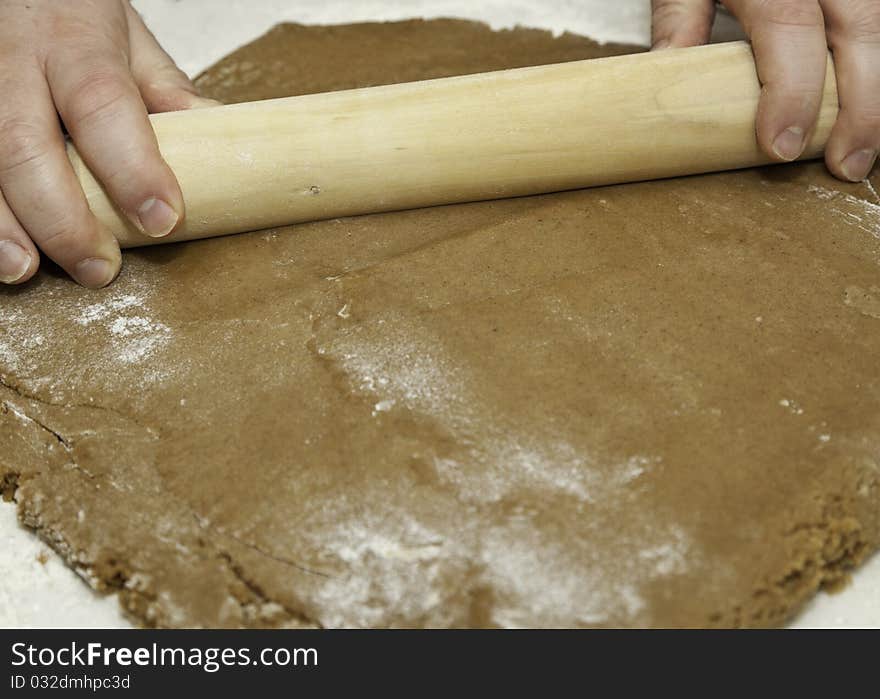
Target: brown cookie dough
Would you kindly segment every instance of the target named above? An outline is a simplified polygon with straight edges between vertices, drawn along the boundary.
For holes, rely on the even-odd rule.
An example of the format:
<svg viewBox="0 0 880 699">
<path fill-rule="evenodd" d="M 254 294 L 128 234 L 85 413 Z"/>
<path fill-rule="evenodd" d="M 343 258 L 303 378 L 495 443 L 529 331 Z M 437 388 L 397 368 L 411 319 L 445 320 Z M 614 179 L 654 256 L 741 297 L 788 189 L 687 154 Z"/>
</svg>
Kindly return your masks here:
<svg viewBox="0 0 880 699">
<path fill-rule="evenodd" d="M 880 543 L 880 202 L 872 184 L 839 184 L 817 163 L 331 221 L 127 253 L 121 279 L 106 291 L 90 293 L 48 270 L 24 288 L 0 290 L 0 483 L 24 520 L 97 587 L 113 589 L 136 621 L 156 626 L 760 626 L 781 624 L 823 585 L 835 583 Z M 211 68 L 198 82 L 208 95 L 232 102 L 585 58 L 628 50 L 531 30 L 494 32 L 476 23 L 447 20 L 325 27 L 282 26 Z"/>
</svg>

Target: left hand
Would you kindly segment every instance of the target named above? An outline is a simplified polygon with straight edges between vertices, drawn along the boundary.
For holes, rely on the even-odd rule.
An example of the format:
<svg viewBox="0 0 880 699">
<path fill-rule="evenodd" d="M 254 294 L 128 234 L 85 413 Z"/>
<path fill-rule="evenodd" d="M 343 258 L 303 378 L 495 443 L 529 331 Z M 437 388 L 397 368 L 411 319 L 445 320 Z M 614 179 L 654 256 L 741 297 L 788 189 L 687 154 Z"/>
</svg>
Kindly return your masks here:
<svg viewBox="0 0 880 699">
<path fill-rule="evenodd" d="M 826 71 L 827 49 L 831 50 L 835 63 L 840 105 L 840 112 L 826 148 L 825 158 L 828 168 L 838 178 L 851 181 L 862 181 L 870 174 L 880 150 L 880 0 L 725 0 L 721 3 L 737 17 L 752 42 L 760 81 L 763 87 L 756 124 L 758 142 L 768 155 L 779 161 L 791 161 L 800 157 L 815 127 L 820 107 Z M 711 0 L 653 0 L 653 43 L 655 49 L 693 46 L 708 42 L 717 4 Z"/>
</svg>

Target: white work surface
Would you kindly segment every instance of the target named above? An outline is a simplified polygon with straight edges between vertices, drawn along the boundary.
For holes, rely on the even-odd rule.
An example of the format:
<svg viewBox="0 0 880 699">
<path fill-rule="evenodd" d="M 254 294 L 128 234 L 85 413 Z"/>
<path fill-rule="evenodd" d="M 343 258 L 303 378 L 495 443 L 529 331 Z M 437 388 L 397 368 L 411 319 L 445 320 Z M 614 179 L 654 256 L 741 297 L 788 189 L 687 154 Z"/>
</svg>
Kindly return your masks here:
<svg viewBox="0 0 880 699">
<path fill-rule="evenodd" d="M 567 30 L 605 41 L 649 43 L 649 0 L 488 0 L 482 3 L 471 0 L 321 0 L 312 3 L 293 0 L 135 0 L 135 4 L 166 49 L 187 73 L 194 75 L 240 45 L 257 37 L 279 22 L 285 20 L 319 24 L 426 17 L 458 17 L 482 20 L 497 28 L 521 25 L 561 32 Z M 13 506 L 0 503 L 0 627 L 117 627 L 130 625 L 122 615 L 114 597 L 102 597 L 92 592 L 49 548 L 17 523 Z M 820 594 L 798 618 L 795 627 L 880 627 L 880 554 L 856 572 L 852 584 L 837 595 Z M 735 38 L 737 29 L 729 17 L 722 17 L 716 30 L 718 38 Z"/>
</svg>

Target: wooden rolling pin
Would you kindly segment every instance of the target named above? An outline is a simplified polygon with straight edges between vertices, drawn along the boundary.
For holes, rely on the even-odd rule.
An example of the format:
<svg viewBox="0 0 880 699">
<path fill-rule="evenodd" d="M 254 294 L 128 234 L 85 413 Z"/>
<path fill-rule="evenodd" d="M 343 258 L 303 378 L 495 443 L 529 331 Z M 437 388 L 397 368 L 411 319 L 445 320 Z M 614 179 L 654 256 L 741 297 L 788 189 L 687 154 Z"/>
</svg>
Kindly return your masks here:
<svg viewBox="0 0 880 699">
<path fill-rule="evenodd" d="M 749 44 L 737 43 L 584 61 L 156 115 L 151 118 L 164 156 L 180 181 L 187 208 L 186 220 L 170 237 L 156 241 L 143 235 L 121 216 L 74 150 L 69 153 L 94 213 L 114 232 L 123 247 L 196 239 L 322 219 L 459 202 L 493 199 L 755 166 L 770 162 L 756 144 L 755 113 L 761 90 Z M 803 158 L 814 158 L 822 153 L 839 108 L 831 58 L 819 123 Z"/>
</svg>

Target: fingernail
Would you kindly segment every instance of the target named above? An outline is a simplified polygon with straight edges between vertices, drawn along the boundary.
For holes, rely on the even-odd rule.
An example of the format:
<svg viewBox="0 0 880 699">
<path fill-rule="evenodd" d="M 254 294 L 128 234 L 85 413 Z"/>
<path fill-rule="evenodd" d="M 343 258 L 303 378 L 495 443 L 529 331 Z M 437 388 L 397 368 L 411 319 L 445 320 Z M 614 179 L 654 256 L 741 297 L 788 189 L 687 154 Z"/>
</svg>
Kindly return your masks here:
<svg viewBox="0 0 880 699">
<path fill-rule="evenodd" d="M 668 49 L 671 45 L 670 41 L 666 39 L 662 39 L 653 44 L 652 49 L 654 51 Z"/>
<path fill-rule="evenodd" d="M 117 267 L 109 261 L 101 258 L 89 258 L 78 263 L 76 267 L 76 279 L 83 285 L 90 288 L 96 289 L 105 287 L 113 281 L 117 274 Z"/>
<path fill-rule="evenodd" d="M 842 171 L 846 178 L 854 182 L 858 182 L 864 180 L 870 173 L 873 168 L 878 156 L 878 152 L 868 149 L 858 150 L 853 152 L 843 160 L 841 167 Z"/>
<path fill-rule="evenodd" d="M 803 129 L 797 126 L 788 128 L 778 135 L 773 144 L 773 152 L 781 159 L 787 161 L 793 161 L 801 156 L 805 147 L 805 134 Z"/>
<path fill-rule="evenodd" d="M 7 283 L 15 283 L 21 279 L 31 266 L 32 259 L 30 254 L 18 244 L 11 241 L 0 241 L 0 282 Z"/>
<path fill-rule="evenodd" d="M 167 236 L 175 228 L 180 217 L 170 205 L 160 199 L 150 198 L 138 209 L 138 219 L 145 233 L 150 236 L 155 238 Z"/>
</svg>

